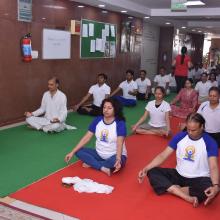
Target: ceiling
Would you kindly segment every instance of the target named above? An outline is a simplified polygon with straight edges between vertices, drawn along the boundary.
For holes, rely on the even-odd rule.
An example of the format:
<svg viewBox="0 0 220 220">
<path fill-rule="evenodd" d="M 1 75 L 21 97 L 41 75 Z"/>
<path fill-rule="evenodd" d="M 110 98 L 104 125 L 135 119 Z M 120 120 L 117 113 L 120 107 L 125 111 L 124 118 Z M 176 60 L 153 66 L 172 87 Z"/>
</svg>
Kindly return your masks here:
<svg viewBox="0 0 220 220">
<path fill-rule="evenodd" d="M 129 1 L 134 2 L 141 5 L 152 9 L 169 8 L 170 8 L 171 2 L 171 0 L 126 0 Z M 220 1 L 218 0 L 202 0 L 206 5 L 206 6 L 210 8 L 211 7 L 220 7 Z"/>
<path fill-rule="evenodd" d="M 73 0 L 80 3 L 81 3 L 98 7 L 99 4 L 105 4 L 105 10 L 120 12 L 122 10 L 126 10 L 128 15 L 143 18 L 145 22 L 161 26 L 173 26 L 182 30 L 182 31 L 193 32 L 204 34 L 204 33 L 210 37 L 215 38 L 220 38 L 220 0 L 201 0 L 207 5 L 203 6 L 192 6 L 188 7 L 186 12 L 173 12 L 170 10 L 171 4 L 171 0 Z M 151 18 L 144 19 L 145 16 L 149 16 Z M 185 29 L 181 29 L 184 25 Z M 171 24 L 166 24 L 168 22 Z"/>
</svg>

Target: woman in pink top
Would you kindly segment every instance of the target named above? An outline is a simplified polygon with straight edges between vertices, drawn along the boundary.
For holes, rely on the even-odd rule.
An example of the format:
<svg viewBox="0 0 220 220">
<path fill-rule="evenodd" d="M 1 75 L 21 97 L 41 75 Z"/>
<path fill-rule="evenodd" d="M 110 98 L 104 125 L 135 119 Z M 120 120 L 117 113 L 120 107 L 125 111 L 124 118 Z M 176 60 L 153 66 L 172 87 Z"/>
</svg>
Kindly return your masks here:
<svg viewBox="0 0 220 220">
<path fill-rule="evenodd" d="M 192 79 L 187 79 L 185 82 L 185 88 L 182 88 L 178 94 L 170 104 L 171 104 L 171 111 L 172 115 L 181 118 L 186 118 L 189 113 L 195 112 L 197 105 L 198 101 L 198 97 L 197 93 L 193 88 L 193 83 Z M 179 101 L 179 106 L 176 106 L 176 105 Z"/>
<path fill-rule="evenodd" d="M 179 92 L 181 88 L 183 88 L 188 75 L 188 69 L 192 66 L 191 62 L 191 58 L 187 55 L 186 56 L 187 50 L 187 49 L 184 45 L 181 50 L 181 55 L 177 55 L 175 59 L 174 60 L 172 65 L 175 66 L 175 77 L 177 85 L 177 92 Z"/>
</svg>

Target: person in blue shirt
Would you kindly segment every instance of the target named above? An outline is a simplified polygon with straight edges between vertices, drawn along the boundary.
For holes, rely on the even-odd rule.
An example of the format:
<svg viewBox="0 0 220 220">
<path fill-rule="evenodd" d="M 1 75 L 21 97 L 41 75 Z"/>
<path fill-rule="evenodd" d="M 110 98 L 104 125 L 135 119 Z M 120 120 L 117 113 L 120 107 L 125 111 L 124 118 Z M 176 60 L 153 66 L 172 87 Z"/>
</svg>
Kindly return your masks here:
<svg viewBox="0 0 220 220">
<path fill-rule="evenodd" d="M 192 113 L 187 116 L 186 123 L 187 131 L 180 132 L 175 136 L 173 138 L 163 152 L 159 154 L 147 165 L 138 173 L 138 179 L 141 184 L 145 176 L 148 176 L 151 185 L 156 193 L 159 195 L 163 194 L 167 192 L 179 197 L 190 203 L 195 207 L 200 203 L 204 201 L 204 205 L 209 204 L 219 192 L 219 180 L 218 157 L 218 147 L 216 141 L 204 131 L 205 119 L 198 113 Z M 176 150 L 176 168 L 164 168 L 158 167 Z"/>
<path fill-rule="evenodd" d="M 95 169 L 103 172 L 110 176 L 112 172 L 116 172 L 120 170 L 125 164 L 127 157 L 127 153 L 124 139 L 126 135 L 126 128 L 125 119 L 122 112 L 122 107 L 120 103 L 116 99 L 112 98 L 108 98 L 103 100 L 101 108 L 103 113 L 103 115 L 96 118 L 93 121 L 90 125 L 87 132 L 84 136 L 79 142 L 73 149 L 72 151 L 65 156 L 65 161 L 68 163 L 75 154 L 83 163 L 83 167 L 91 167 Z M 84 147 L 91 139 L 95 134 L 96 140 L 95 149 L 89 148 Z"/>
</svg>

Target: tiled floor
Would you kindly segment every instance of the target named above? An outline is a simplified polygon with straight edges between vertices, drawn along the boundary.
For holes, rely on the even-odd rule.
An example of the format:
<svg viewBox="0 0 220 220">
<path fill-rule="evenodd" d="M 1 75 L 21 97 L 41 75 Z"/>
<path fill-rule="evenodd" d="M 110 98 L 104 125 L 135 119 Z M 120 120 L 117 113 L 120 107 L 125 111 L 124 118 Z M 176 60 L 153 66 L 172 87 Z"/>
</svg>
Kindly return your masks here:
<svg viewBox="0 0 220 220">
<path fill-rule="evenodd" d="M 11 205 L 12 206 L 28 211 L 32 213 L 37 214 L 41 216 L 46 217 L 53 220 L 77 220 L 79 219 L 69 216 L 65 215 L 61 213 L 60 213 L 47 209 L 32 205 L 21 201 L 12 199 L 10 197 L 6 197 L 2 199 L 0 199 L 0 201 L 1 201 Z"/>
</svg>

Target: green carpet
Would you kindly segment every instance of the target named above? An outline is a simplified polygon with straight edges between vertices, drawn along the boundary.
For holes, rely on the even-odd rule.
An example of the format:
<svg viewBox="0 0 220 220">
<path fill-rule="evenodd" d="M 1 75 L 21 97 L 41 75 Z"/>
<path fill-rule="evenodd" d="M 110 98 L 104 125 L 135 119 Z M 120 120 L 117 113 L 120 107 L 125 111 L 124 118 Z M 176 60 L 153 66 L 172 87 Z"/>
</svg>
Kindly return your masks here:
<svg viewBox="0 0 220 220">
<path fill-rule="evenodd" d="M 0 197 L 3 197 L 42 178 L 59 169 L 65 167 L 64 157 L 78 142 L 87 130 L 87 128 L 93 118 L 88 116 L 82 116 L 75 113 L 69 113 L 67 121 L 68 124 L 76 126 L 79 129 L 66 131 L 56 134 L 48 134 L 30 129 L 25 126 L 20 126 L 0 131 L 0 175 L 1 179 L 0 184 Z M 146 103 L 139 101 L 135 108 L 124 108 L 124 112 L 126 117 L 128 134 L 130 133 L 130 128 L 140 117 L 143 114 Z M 90 146 L 94 146 L 94 139 L 87 145 Z M 174 95 L 171 95 L 166 99 L 171 100 Z M 70 162 L 73 162 L 77 159 L 75 158 Z"/>
</svg>

